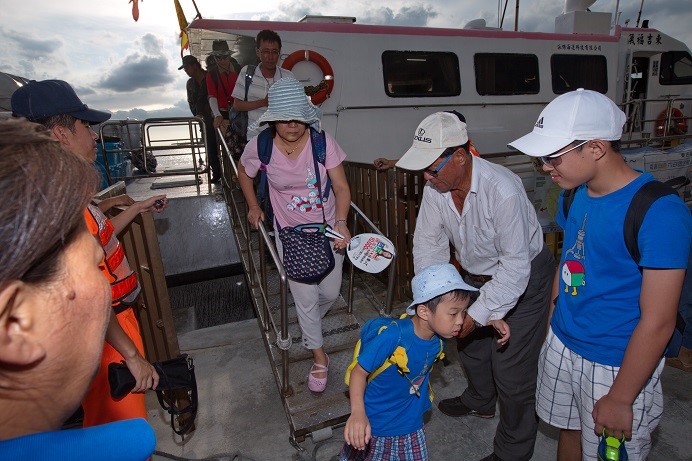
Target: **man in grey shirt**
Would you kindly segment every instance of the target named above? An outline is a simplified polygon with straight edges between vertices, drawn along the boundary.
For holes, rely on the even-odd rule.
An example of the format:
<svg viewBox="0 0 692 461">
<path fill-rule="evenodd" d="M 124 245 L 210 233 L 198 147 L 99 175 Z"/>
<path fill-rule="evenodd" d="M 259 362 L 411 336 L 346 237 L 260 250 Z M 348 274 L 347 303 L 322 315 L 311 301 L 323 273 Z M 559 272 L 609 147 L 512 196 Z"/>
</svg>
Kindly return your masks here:
<svg viewBox="0 0 692 461">
<path fill-rule="evenodd" d="M 276 32 L 269 30 L 261 30 L 256 37 L 256 54 L 260 61 L 258 66 L 244 66 L 241 70 L 232 93 L 234 99 L 233 108 L 236 112 L 248 111 L 248 122 L 247 141 L 260 133 L 267 125 L 263 125 L 254 130 L 249 129 L 267 110 L 268 102 L 268 89 L 277 81 L 286 77 L 294 77 L 291 72 L 278 66 L 282 44 L 280 36 Z M 246 76 L 249 70 L 251 75 L 250 86 L 247 92 L 247 100 L 245 100 L 246 88 Z"/>
<path fill-rule="evenodd" d="M 469 308 L 458 342 L 459 354 L 469 385 L 462 395 L 441 401 L 438 406 L 445 415 L 457 417 L 468 415 L 487 418 L 494 417 L 496 402 L 500 401 L 501 414 L 494 440 L 494 452 L 482 460 L 524 461 L 532 457 L 536 435 L 535 394 L 538 356 L 545 336 L 550 293 L 555 264 L 553 256 L 544 244 L 541 227 L 520 179 L 506 168 L 470 154 L 466 124 L 453 112 L 437 112 L 424 119 L 415 131 L 412 146 L 397 163 L 397 167 L 424 172 L 425 186 L 414 233 L 413 246 L 414 266 L 416 273 L 428 265 L 450 261 L 450 243 L 467 282 L 480 289 L 477 299 Z M 511 330 L 511 339 L 506 346 L 498 347 L 493 328 L 487 328 L 489 320 L 505 319 Z"/>
</svg>

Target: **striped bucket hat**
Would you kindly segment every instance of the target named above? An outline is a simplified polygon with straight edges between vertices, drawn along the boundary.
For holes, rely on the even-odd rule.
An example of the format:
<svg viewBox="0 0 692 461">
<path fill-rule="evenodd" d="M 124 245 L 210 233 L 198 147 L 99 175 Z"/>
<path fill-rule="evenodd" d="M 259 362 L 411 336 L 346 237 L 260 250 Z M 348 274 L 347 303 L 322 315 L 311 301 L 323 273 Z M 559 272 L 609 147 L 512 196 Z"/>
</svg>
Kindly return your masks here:
<svg viewBox="0 0 692 461">
<path fill-rule="evenodd" d="M 293 77 L 287 77 L 279 80 L 270 87 L 268 93 L 268 107 L 265 113 L 254 123 L 250 126 L 250 130 L 255 130 L 261 125 L 268 122 L 281 121 L 298 121 L 306 123 L 314 129 L 320 132 L 320 121 L 321 113 L 319 109 L 313 104 L 305 93 L 303 85 Z"/>
</svg>

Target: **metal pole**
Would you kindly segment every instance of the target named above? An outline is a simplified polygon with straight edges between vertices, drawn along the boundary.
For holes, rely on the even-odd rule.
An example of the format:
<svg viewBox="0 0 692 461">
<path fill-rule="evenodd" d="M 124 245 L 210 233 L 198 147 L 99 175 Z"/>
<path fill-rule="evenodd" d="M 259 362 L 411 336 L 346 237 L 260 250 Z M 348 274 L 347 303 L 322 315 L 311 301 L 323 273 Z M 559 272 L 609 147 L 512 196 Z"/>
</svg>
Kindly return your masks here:
<svg viewBox="0 0 692 461">
<path fill-rule="evenodd" d="M 636 27 L 638 28 L 640 24 L 640 20 L 643 7 L 644 0 L 641 0 L 640 7 L 638 14 L 636 23 Z"/>
<path fill-rule="evenodd" d="M 514 30 L 517 31 L 518 31 L 518 26 L 519 8 L 519 0 L 516 0 L 515 11 L 515 25 Z"/>
</svg>

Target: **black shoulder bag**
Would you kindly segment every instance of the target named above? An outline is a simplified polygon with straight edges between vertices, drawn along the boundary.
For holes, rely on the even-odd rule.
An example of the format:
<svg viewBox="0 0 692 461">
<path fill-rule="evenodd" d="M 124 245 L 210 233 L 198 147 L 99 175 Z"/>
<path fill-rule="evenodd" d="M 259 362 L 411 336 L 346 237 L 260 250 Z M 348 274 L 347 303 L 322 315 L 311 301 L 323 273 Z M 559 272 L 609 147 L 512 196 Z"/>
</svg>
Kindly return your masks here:
<svg viewBox="0 0 692 461">
<path fill-rule="evenodd" d="M 157 361 L 152 364 L 159 375 L 159 383 L 155 391 L 161 407 L 170 414 L 171 426 L 175 433 L 182 436 L 194 430 L 194 423 L 198 408 L 198 394 L 193 359 L 186 354 L 182 354 L 176 358 L 163 361 Z M 108 365 L 108 376 L 112 398 L 116 400 L 125 396 L 134 388 L 135 380 L 124 362 L 120 363 L 113 362 Z M 176 415 L 178 424 L 176 428 Z"/>
</svg>

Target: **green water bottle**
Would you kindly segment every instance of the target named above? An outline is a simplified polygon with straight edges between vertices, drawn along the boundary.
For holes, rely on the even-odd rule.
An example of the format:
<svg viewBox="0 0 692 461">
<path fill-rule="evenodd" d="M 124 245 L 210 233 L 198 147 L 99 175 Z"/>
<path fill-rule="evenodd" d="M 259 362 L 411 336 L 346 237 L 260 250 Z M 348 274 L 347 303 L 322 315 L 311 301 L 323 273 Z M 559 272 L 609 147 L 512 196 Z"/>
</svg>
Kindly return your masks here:
<svg viewBox="0 0 692 461">
<path fill-rule="evenodd" d="M 605 428 L 598 444 L 597 457 L 598 461 L 628 461 L 628 456 L 625 447 L 624 440 L 625 442 L 624 434 L 621 439 L 605 435 Z"/>
</svg>

